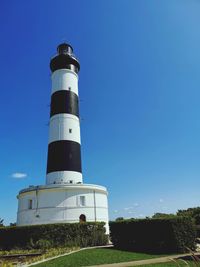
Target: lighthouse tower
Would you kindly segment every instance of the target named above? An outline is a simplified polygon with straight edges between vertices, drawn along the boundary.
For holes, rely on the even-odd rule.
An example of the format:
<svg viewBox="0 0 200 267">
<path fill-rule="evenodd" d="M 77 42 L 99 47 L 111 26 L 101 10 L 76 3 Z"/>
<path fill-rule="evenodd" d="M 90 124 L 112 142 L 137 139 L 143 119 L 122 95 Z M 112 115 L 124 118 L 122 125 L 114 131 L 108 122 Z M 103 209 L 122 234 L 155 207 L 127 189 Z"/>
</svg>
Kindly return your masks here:
<svg viewBox="0 0 200 267">
<path fill-rule="evenodd" d="M 108 211 L 107 190 L 104 186 L 83 183 L 81 161 L 81 144 L 80 131 L 79 108 L 78 85 L 78 73 L 80 69 L 79 62 L 73 53 L 73 48 L 68 44 L 64 43 L 57 46 L 57 55 L 52 58 L 50 62 L 50 68 L 52 73 L 51 106 L 50 111 L 49 132 L 46 181 L 46 185 L 30 186 L 20 191 L 17 197 L 18 199 L 17 225 L 30 225 L 56 223 L 72 223 L 82 221 L 86 221 L 90 222 L 97 221 L 105 221 L 106 233 L 109 234 L 108 221 Z"/>
<path fill-rule="evenodd" d="M 73 50 L 71 46 L 67 44 L 62 44 L 57 47 L 58 54 L 50 61 L 50 66 L 52 73 L 51 112 L 50 113 L 49 136 L 48 154 L 47 169 L 46 184 L 69 183 L 82 183 L 81 156 L 80 126 L 79 116 L 78 89 L 78 72 L 80 68 L 79 62 L 73 54 L 72 55 Z"/>
</svg>

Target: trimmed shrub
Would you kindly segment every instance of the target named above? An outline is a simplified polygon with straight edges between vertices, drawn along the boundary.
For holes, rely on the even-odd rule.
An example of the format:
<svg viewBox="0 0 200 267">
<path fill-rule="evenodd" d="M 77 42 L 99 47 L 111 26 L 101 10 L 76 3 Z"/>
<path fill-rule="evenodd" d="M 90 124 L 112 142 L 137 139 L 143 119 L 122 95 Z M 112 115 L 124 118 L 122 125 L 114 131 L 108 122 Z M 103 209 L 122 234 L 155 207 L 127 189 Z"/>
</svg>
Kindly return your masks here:
<svg viewBox="0 0 200 267">
<path fill-rule="evenodd" d="M 106 244 L 108 242 L 108 238 L 105 233 L 104 223 L 97 222 L 99 223 L 81 223 L 52 224 L 40 225 L 28 226 L 24 226 L 6 227 L 0 228 L 0 249 L 8 250 L 15 247 L 24 248 L 24 249 L 33 247 L 42 246 L 54 247 L 71 246 L 78 246 L 83 247 L 87 246 L 102 245 Z"/>
<path fill-rule="evenodd" d="M 50 248 L 52 247 L 52 245 L 50 241 L 49 240 L 41 239 L 40 239 L 36 242 L 35 247 L 36 249 L 40 249 L 45 251 Z"/>
<path fill-rule="evenodd" d="M 180 253 L 188 251 L 188 248 L 194 251 L 195 247 L 195 242 L 196 234 L 194 222 L 191 218 L 185 217 L 180 217 L 176 217 L 159 219 L 134 219 L 115 222 L 110 222 L 111 240 L 115 247 L 122 249 L 155 253 L 171 253 L 176 252 Z"/>
</svg>

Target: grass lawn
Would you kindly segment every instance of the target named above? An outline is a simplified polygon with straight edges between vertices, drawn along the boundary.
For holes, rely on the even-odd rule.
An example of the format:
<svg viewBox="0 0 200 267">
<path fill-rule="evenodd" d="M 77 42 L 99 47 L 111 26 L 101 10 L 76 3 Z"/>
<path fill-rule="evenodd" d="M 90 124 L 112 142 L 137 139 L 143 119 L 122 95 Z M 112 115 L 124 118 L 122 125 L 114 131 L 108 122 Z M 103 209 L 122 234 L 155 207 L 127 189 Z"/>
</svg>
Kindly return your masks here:
<svg viewBox="0 0 200 267">
<path fill-rule="evenodd" d="M 91 249 L 85 250 L 66 256 L 36 265 L 34 266 L 41 267 L 77 267 L 95 265 L 110 263 L 128 262 L 129 261 L 148 259 L 159 257 L 163 256 L 161 255 L 153 255 L 141 253 L 130 252 L 117 250 L 112 248 L 99 248 L 97 249 Z"/>
</svg>

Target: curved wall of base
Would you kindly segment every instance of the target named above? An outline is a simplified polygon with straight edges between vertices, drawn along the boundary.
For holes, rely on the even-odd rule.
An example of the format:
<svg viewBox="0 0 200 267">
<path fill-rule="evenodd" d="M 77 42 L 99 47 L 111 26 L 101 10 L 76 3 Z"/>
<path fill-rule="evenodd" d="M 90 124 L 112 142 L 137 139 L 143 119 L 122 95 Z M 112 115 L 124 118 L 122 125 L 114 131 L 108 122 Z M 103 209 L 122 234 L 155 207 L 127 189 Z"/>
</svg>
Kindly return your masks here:
<svg viewBox="0 0 200 267">
<path fill-rule="evenodd" d="M 80 184 L 61 185 L 56 184 L 54 185 L 29 187 L 20 191 L 18 196 L 18 203 L 17 224 L 18 226 L 29 225 L 33 225 L 55 223 L 75 223 L 80 221 L 80 215 L 85 215 L 86 220 L 87 222 L 102 221 L 106 223 L 106 234 L 109 234 L 108 215 L 108 203 L 107 196 L 108 194 L 106 188 L 98 185 Z"/>
</svg>

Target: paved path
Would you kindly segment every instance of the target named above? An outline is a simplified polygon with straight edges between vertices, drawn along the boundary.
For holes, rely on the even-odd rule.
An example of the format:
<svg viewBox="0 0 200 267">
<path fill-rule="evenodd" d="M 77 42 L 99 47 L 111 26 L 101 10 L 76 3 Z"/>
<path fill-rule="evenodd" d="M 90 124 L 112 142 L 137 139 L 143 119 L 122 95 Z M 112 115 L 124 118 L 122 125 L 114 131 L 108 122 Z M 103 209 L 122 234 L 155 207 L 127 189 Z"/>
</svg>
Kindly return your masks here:
<svg viewBox="0 0 200 267">
<path fill-rule="evenodd" d="M 163 263 L 171 261 L 170 259 L 176 259 L 180 257 L 186 256 L 190 256 L 192 254 L 179 254 L 181 255 L 176 255 L 168 256 L 157 258 L 142 260 L 137 261 L 125 262 L 109 264 L 98 265 L 88 266 L 89 267 L 129 267 L 136 266 L 147 265 L 147 267 L 148 267 L 148 264 L 161 263 Z M 196 253 L 194 254 L 198 254 L 200 253 Z"/>
</svg>

